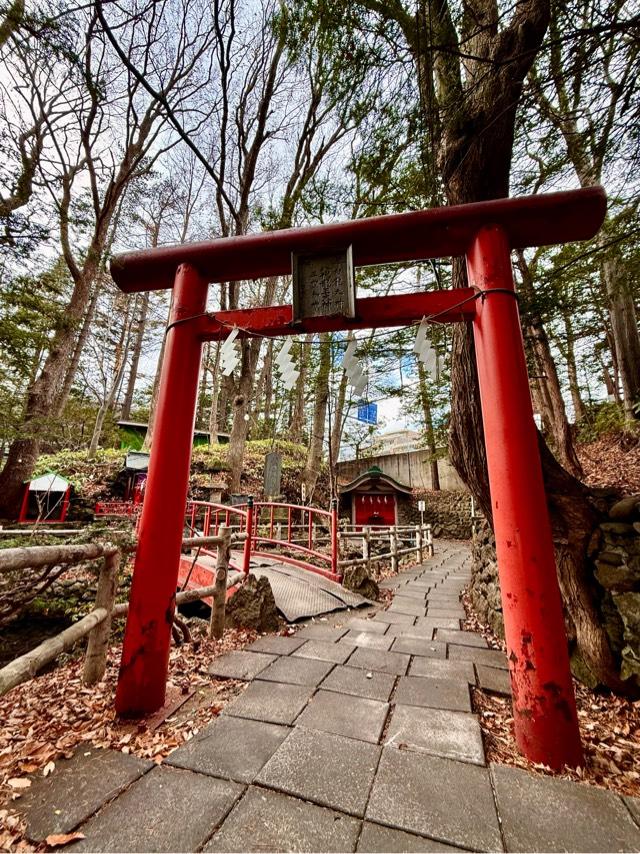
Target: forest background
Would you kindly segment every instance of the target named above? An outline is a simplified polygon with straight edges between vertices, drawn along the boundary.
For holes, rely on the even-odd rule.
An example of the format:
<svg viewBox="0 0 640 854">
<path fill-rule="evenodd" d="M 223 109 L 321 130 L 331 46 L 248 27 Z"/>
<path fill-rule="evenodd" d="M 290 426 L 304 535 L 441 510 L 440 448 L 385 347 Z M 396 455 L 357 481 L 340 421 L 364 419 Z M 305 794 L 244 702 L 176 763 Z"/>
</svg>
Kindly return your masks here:
<svg viewBox="0 0 640 854">
<path fill-rule="evenodd" d="M 91 455 L 116 443 L 117 419 L 149 422 L 145 447 L 150 448 L 169 297 L 163 292 L 123 295 L 108 274 L 108 258 L 118 251 L 522 194 L 604 183 L 610 209 L 602 232 L 590 243 L 513 254 L 535 410 L 540 414 L 543 464 L 556 538 L 560 584 L 586 661 L 602 683 L 620 687 L 584 568 L 587 544 L 609 501 L 587 484 L 575 443 L 615 429 L 627 444 L 636 442 L 640 413 L 639 256 L 638 201 L 640 17 L 633 3 L 466 0 L 279 2 L 266 0 L 124 0 L 52 5 L 17 1 L 0 4 L 0 444 L 0 515 L 11 516 L 41 453 L 68 447 Z M 228 489 L 238 493 L 247 440 L 287 440 L 307 447 L 303 481 L 310 499 L 323 461 L 336 462 L 344 446 L 359 447 L 371 437 L 353 425 L 354 397 L 341 363 L 349 335 L 298 336 L 291 351 L 300 376 L 288 391 L 274 365 L 280 342 L 252 337 L 237 345 L 238 366 L 229 376 L 221 376 L 219 344 L 205 347 L 196 426 L 230 436 Z M 423 430 L 425 447 L 434 461 L 444 448 L 490 520 L 491 516 L 473 354 L 468 329 L 434 326 L 432 341 L 440 356 L 437 376 L 429 377 L 412 353 L 415 328 L 357 333 L 357 356 L 368 373 L 367 400 L 398 401 L 396 411 Z M 358 270 L 358 294 L 380 295 L 459 285 L 465 275 L 459 260 Z M 209 310 L 290 302 L 291 279 L 281 277 L 211 287 Z"/>
</svg>

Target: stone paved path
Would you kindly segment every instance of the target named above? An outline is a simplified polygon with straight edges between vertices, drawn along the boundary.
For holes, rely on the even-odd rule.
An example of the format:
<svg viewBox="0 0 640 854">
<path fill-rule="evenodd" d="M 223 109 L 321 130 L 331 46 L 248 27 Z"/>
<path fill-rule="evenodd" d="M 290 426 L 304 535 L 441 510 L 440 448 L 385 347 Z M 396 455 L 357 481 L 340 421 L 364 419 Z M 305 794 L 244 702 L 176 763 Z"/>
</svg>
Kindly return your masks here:
<svg viewBox="0 0 640 854">
<path fill-rule="evenodd" d="M 486 765 L 479 723 L 471 710 L 470 684 L 505 693 L 509 688 L 504 654 L 489 649 L 481 636 L 460 630 L 464 613 L 458 597 L 471 572 L 469 552 L 465 544 L 439 542 L 435 558 L 385 583 L 395 594 L 391 605 L 372 619 L 352 618 L 339 627 L 315 622 L 291 638 L 263 637 L 247 650 L 216 659 L 210 671 L 213 676 L 247 680 L 248 687 L 216 721 L 157 766 L 114 751 L 79 753 L 48 779 L 35 784 L 25 803 L 30 833 L 35 839 L 80 827 L 86 838 L 70 847 L 76 851 L 359 851 L 363 852 L 490 851 L 640 851 L 640 802 L 586 785 L 532 775 L 519 769 Z"/>
</svg>

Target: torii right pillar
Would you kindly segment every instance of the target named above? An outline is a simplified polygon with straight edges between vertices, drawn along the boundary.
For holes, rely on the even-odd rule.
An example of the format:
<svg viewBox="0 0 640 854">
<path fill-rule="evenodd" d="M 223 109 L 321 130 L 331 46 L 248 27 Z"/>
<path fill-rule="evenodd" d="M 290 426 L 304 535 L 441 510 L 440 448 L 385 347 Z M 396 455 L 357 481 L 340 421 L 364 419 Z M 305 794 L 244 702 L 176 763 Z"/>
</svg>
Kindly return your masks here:
<svg viewBox="0 0 640 854">
<path fill-rule="evenodd" d="M 507 236 L 499 226 L 486 226 L 479 231 L 466 254 L 469 284 L 482 292 L 477 299 L 477 310 L 473 325 L 498 565 L 512 693 L 515 734 L 519 749 L 529 760 L 559 769 L 583 764 L 583 759 L 555 559 L 530 392 Z"/>
</svg>

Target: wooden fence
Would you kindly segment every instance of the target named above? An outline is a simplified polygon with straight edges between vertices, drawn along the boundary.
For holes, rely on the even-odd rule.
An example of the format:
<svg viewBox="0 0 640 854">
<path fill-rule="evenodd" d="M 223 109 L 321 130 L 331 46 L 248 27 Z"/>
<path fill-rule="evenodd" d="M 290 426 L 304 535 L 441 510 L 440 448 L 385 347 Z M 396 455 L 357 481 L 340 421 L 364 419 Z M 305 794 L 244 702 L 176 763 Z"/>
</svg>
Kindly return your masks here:
<svg viewBox="0 0 640 854">
<path fill-rule="evenodd" d="M 391 564 L 392 571 L 397 573 L 401 557 L 414 553 L 416 562 L 420 563 L 425 559 L 425 555 L 432 557 L 434 553 L 431 526 L 427 524 L 411 526 L 394 526 L 382 528 L 365 526 L 360 530 L 341 530 L 339 534 L 340 540 L 356 539 L 361 541 L 363 557 L 339 562 L 341 570 L 358 565 L 365 565 L 369 573 L 373 563 L 389 560 Z M 371 548 L 372 543 L 389 541 L 389 551 L 373 554 Z M 409 546 L 401 547 L 401 541 L 411 538 L 412 542 Z"/>
<path fill-rule="evenodd" d="M 127 614 L 129 605 L 115 602 L 123 550 L 110 542 L 79 545 L 35 546 L 0 550 L 0 574 L 54 565 L 68 567 L 101 558 L 95 604 L 91 612 L 66 629 L 0 669 L 0 696 L 36 675 L 38 671 L 74 646 L 81 639 L 88 636 L 83 672 L 83 683 L 89 686 L 101 680 L 106 669 L 112 621 Z M 180 592 L 176 596 L 176 605 L 181 605 L 211 596 L 213 601 L 209 631 L 212 636 L 218 639 L 222 637 L 225 619 L 226 589 L 242 581 L 242 573 L 228 574 L 231 543 L 245 539 L 245 534 L 232 534 L 228 528 L 220 528 L 217 536 L 183 539 L 183 547 L 216 546 L 218 551 L 214 585 Z"/>
</svg>

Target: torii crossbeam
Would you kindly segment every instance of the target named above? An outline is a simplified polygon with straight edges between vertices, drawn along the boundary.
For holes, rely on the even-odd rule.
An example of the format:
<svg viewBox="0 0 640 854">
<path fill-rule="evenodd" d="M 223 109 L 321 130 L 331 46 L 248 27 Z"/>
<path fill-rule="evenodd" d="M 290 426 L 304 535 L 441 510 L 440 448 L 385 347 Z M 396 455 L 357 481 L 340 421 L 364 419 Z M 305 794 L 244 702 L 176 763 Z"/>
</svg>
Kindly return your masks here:
<svg viewBox="0 0 640 854">
<path fill-rule="evenodd" d="M 116 700 L 117 711 L 124 716 L 148 713 L 163 706 L 188 482 L 202 345 L 203 341 L 226 337 L 230 327 L 237 326 L 243 334 L 278 336 L 309 332 L 411 324 L 425 316 L 444 322 L 470 322 L 473 326 L 517 742 L 527 758 L 558 768 L 583 762 L 555 560 L 510 259 L 511 249 L 590 239 L 601 226 L 606 212 L 606 195 L 600 187 L 554 194 L 507 199 L 160 248 L 114 257 L 110 270 L 118 286 L 126 292 L 173 288 L 173 304 L 166 338 L 152 448 Z M 291 253 L 316 253 L 342 250 L 351 244 L 355 266 L 412 261 L 458 255 L 465 255 L 470 288 L 355 300 L 355 318 L 315 317 L 293 324 L 291 305 L 206 313 L 208 284 L 286 274 L 291 271 Z"/>
</svg>

